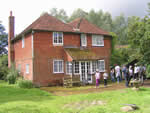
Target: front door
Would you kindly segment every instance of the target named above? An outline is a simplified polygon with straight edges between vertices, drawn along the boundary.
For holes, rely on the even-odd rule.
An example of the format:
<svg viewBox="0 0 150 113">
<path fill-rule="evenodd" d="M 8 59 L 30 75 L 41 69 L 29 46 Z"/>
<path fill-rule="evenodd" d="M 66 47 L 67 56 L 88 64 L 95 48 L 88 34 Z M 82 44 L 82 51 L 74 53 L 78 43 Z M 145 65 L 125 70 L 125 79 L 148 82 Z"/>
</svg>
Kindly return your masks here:
<svg viewBox="0 0 150 113">
<path fill-rule="evenodd" d="M 91 62 L 89 61 L 83 61 L 79 62 L 81 63 L 81 78 L 80 76 L 81 81 L 83 81 L 85 83 L 92 83 L 92 79 L 91 70 Z"/>
</svg>

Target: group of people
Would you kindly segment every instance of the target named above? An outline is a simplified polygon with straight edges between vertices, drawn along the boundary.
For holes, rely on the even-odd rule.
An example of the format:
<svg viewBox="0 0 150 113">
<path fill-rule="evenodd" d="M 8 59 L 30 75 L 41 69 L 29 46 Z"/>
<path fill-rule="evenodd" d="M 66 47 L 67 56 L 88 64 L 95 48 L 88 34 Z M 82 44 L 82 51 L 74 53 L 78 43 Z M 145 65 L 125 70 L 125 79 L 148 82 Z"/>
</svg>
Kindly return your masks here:
<svg viewBox="0 0 150 113">
<path fill-rule="evenodd" d="M 138 66 L 136 63 L 134 66 L 131 65 L 128 67 L 124 65 L 123 65 L 122 69 L 119 65 L 117 65 L 113 68 L 111 68 L 110 77 L 111 75 L 111 79 L 114 83 L 115 82 L 117 78 L 117 83 L 119 83 L 124 77 L 126 87 L 128 87 L 131 80 L 131 79 L 138 80 L 144 80 L 142 79 L 146 78 L 146 73 L 145 75 L 146 69 L 146 67 L 142 65 Z"/>
<path fill-rule="evenodd" d="M 123 78 L 125 81 L 125 86 L 128 87 L 131 80 L 131 79 L 138 80 L 144 80 L 142 79 L 146 78 L 146 73 L 145 75 L 146 69 L 146 67 L 142 65 L 138 66 L 136 63 L 134 66 L 131 66 L 131 65 L 128 67 L 124 65 L 121 67 L 118 65 L 117 65 L 113 68 L 111 68 L 110 75 L 112 82 L 116 82 L 116 80 L 118 84 Z M 96 82 L 96 88 L 100 87 L 99 86 L 100 79 L 101 77 L 101 72 L 100 74 L 99 70 L 96 70 L 95 76 Z M 107 84 L 108 73 L 106 69 L 103 74 L 104 85 L 106 88 Z"/>
</svg>

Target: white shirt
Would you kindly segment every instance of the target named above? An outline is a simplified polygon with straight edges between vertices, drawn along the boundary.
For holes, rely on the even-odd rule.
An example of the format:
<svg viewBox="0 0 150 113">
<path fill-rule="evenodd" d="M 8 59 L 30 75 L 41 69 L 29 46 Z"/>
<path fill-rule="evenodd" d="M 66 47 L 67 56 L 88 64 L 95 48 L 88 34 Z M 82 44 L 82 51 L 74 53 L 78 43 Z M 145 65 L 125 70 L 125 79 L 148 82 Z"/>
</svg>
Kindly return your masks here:
<svg viewBox="0 0 150 113">
<path fill-rule="evenodd" d="M 115 67 L 116 77 L 120 76 L 120 66 L 117 66 Z"/>
<path fill-rule="evenodd" d="M 104 79 L 107 79 L 108 75 L 107 73 L 104 73 L 103 76 Z"/>
<path fill-rule="evenodd" d="M 134 73 L 138 73 L 139 71 L 139 67 L 137 66 L 135 67 L 134 68 Z"/>
<path fill-rule="evenodd" d="M 129 68 L 129 75 L 133 75 L 133 70 Z"/>
<path fill-rule="evenodd" d="M 100 79 L 100 73 L 98 72 L 95 73 L 95 78 L 98 79 Z"/>
</svg>

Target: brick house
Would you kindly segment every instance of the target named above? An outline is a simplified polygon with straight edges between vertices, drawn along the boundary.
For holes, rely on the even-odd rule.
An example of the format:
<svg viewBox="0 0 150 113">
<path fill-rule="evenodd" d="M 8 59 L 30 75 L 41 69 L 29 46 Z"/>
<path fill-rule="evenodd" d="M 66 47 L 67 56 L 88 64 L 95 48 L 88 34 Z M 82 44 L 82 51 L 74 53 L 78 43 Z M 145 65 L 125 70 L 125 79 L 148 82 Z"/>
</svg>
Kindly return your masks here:
<svg viewBox="0 0 150 113">
<path fill-rule="evenodd" d="M 14 36 L 14 18 L 11 11 L 9 18 L 9 26 L 8 49 L 8 62 L 10 67 L 12 62 L 14 62 L 16 67 L 20 72 L 25 79 L 32 80 L 34 84 L 45 86 L 52 85 L 61 84 L 64 76 L 78 76 L 82 82 L 94 83 L 94 79 L 93 75 L 97 68 L 99 71 L 102 72 L 106 69 L 109 70 L 109 62 L 111 51 L 111 40 L 112 38 L 109 33 L 97 27 L 89 22 L 85 19 L 79 18 L 69 23 L 65 23 L 46 13 L 41 16 L 17 36 Z"/>
</svg>

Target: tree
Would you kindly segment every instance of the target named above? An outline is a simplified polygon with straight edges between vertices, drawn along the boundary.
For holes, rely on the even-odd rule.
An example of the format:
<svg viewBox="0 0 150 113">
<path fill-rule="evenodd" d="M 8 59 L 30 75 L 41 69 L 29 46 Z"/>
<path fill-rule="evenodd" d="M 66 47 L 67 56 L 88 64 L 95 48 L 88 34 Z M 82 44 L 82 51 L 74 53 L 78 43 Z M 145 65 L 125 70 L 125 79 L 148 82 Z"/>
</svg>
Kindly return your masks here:
<svg viewBox="0 0 150 113">
<path fill-rule="evenodd" d="M 144 16 L 146 17 L 142 19 L 138 18 L 137 17 L 136 22 L 130 25 L 129 24 L 128 35 L 129 43 L 130 43 L 132 48 L 136 50 L 136 54 L 140 56 L 140 58 L 139 58 L 142 62 L 146 64 L 150 64 L 150 53 L 149 49 L 150 41 L 150 18 L 148 16 Z"/>
<path fill-rule="evenodd" d="M 115 20 L 114 18 L 113 23 L 112 32 L 115 32 L 118 36 L 118 44 L 123 45 L 128 44 L 127 37 L 127 29 L 128 25 L 127 21 L 122 13 L 120 16 L 115 17 Z"/>
<path fill-rule="evenodd" d="M 87 16 L 87 19 L 92 23 L 103 29 L 111 32 L 112 30 L 111 31 L 112 27 L 112 19 L 111 14 L 107 12 L 105 13 L 101 10 L 100 10 L 96 12 L 92 9 L 92 11 L 91 9 Z"/>
<path fill-rule="evenodd" d="M 8 37 L 7 39 L 8 36 L 6 32 L 5 33 L 5 28 L 4 27 L 1 23 L 0 21 L 0 56 L 4 54 L 8 54 L 6 53 L 8 52 L 6 48 L 8 44 Z"/>
<path fill-rule="evenodd" d="M 64 22 L 68 22 L 68 17 L 66 11 L 63 9 L 58 10 L 57 8 L 53 8 L 51 9 L 50 10 L 50 14 L 60 20 Z"/>
<path fill-rule="evenodd" d="M 87 18 L 88 13 L 83 10 L 79 8 L 78 9 L 73 11 L 72 15 L 70 16 L 69 21 L 71 21 L 77 18 Z"/>
</svg>

